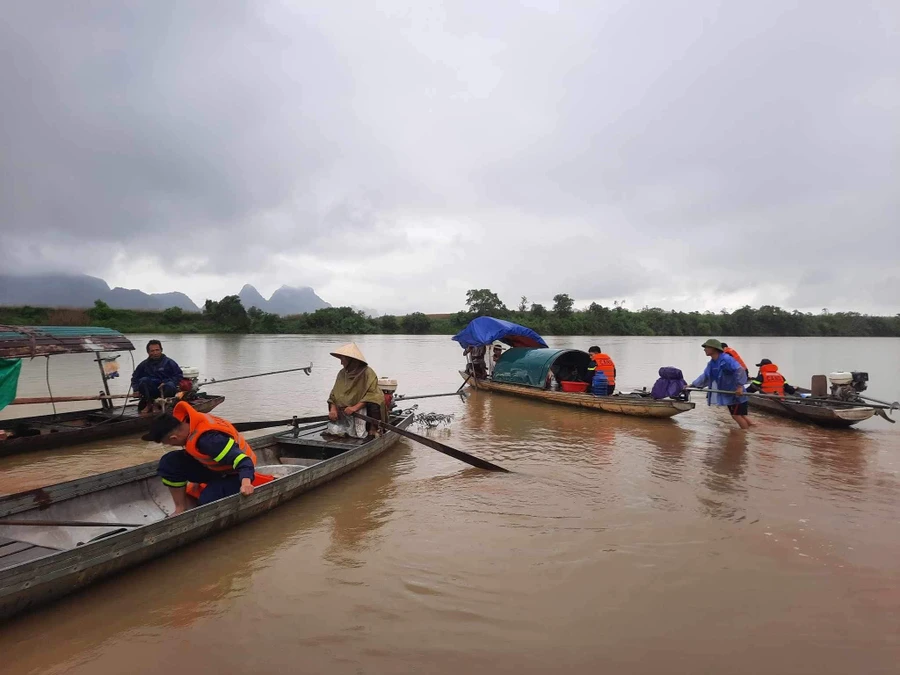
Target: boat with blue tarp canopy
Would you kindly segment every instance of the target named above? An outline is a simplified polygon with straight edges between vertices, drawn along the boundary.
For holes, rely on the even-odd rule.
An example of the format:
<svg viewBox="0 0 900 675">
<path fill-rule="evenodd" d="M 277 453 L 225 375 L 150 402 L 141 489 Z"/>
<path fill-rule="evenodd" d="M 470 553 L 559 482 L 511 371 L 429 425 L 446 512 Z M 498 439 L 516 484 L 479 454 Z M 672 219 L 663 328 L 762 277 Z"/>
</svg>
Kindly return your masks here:
<svg viewBox="0 0 900 675">
<path fill-rule="evenodd" d="M 591 382 L 591 356 L 587 352 L 575 349 L 552 349 L 535 331 L 516 324 L 491 317 L 477 317 L 452 339 L 465 348 L 470 361 L 466 369 L 458 372 L 473 389 L 509 394 L 532 399 L 606 412 L 633 416 L 667 418 L 695 408 L 695 404 L 686 400 L 654 400 L 646 389 L 627 393 L 619 392 L 608 395 L 597 395 L 587 392 Z M 480 370 L 470 354 L 470 348 L 488 346 L 497 340 L 512 346 L 494 361 L 491 373 L 485 366 L 482 355 L 480 362 Z M 556 390 L 554 380 L 563 390 Z"/>
<path fill-rule="evenodd" d="M 489 345 L 496 341 L 502 342 L 512 347 L 531 348 L 547 348 L 548 346 L 541 336 L 531 329 L 511 322 L 487 316 L 482 316 L 474 319 L 461 331 L 451 339 L 457 341 L 463 348 Z"/>
</svg>

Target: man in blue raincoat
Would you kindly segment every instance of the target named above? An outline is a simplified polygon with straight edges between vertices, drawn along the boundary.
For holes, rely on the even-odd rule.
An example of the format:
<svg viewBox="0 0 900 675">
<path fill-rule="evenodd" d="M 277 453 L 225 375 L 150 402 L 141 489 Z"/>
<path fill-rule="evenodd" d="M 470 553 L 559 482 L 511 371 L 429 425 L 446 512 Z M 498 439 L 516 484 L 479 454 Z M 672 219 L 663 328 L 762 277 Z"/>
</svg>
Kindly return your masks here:
<svg viewBox="0 0 900 675">
<path fill-rule="evenodd" d="M 724 348 L 720 340 L 710 339 L 702 344 L 705 353 L 710 359 L 703 373 L 691 383 L 691 387 L 708 388 L 724 392 L 734 392 L 734 394 L 724 393 L 708 392 L 707 397 L 708 405 L 727 406 L 732 417 L 742 429 L 747 429 L 752 425 L 748 416 L 748 398 L 744 395 L 744 387 L 747 383 L 747 375 L 745 369 L 729 354 L 724 353 Z"/>
<path fill-rule="evenodd" d="M 138 410 L 144 414 L 153 414 L 151 402 L 158 397 L 170 397 L 175 396 L 183 375 L 182 369 L 175 361 L 164 354 L 160 340 L 149 340 L 146 347 L 148 358 L 139 364 L 134 371 L 131 382 L 132 390 L 140 394 Z"/>
</svg>

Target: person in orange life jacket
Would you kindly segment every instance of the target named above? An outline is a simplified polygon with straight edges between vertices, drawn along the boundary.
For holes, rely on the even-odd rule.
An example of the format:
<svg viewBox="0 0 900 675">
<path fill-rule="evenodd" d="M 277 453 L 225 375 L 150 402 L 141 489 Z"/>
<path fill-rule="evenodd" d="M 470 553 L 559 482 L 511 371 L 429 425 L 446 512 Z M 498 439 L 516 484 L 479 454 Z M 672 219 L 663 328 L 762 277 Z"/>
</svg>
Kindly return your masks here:
<svg viewBox="0 0 900 675">
<path fill-rule="evenodd" d="M 756 365 L 759 369 L 758 374 L 751 381 L 747 391 L 753 393 L 760 391 L 765 394 L 771 394 L 780 396 L 793 394 L 797 391 L 792 385 L 788 384 L 784 377 L 778 371 L 778 367 L 768 359 L 763 359 Z"/>
<path fill-rule="evenodd" d="M 187 488 L 189 483 L 206 484 L 197 501 L 199 506 L 239 493 L 247 497 L 254 493 L 255 454 L 241 434 L 226 420 L 196 411 L 187 402 L 179 402 L 171 413 L 162 414 L 154 420 L 143 440 L 184 448 L 166 453 L 159 461 L 157 473 L 171 493 L 175 506 L 174 516 L 181 514 L 189 507 Z"/>
<path fill-rule="evenodd" d="M 723 353 L 727 354 L 734 358 L 745 371 L 746 375 L 749 380 L 749 370 L 747 366 L 737 351 L 730 347 L 729 347 L 727 343 L 722 342 Z"/>
<path fill-rule="evenodd" d="M 591 346 L 588 351 L 591 361 L 588 367 L 588 377 L 592 380 L 598 369 L 605 374 L 608 384 L 608 395 L 612 395 L 615 386 L 616 374 L 616 368 L 614 363 L 610 356 L 602 352 L 600 346 Z"/>
</svg>

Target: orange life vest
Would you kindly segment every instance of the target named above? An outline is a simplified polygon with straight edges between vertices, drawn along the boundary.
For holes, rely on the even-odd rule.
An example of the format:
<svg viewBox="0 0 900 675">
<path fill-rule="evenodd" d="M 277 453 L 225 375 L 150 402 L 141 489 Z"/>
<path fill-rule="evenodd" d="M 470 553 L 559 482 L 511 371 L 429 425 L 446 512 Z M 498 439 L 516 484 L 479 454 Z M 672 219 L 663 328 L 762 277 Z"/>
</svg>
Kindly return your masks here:
<svg viewBox="0 0 900 675">
<path fill-rule="evenodd" d="M 594 362 L 594 367 L 590 369 L 590 370 L 603 372 L 607 379 L 609 387 L 612 387 L 615 383 L 615 365 L 610 356 L 604 353 L 596 353 L 591 356 Z"/>
<path fill-rule="evenodd" d="M 197 447 L 197 442 L 201 434 L 210 431 L 218 431 L 230 436 L 238 446 L 241 452 L 249 458 L 255 466 L 257 461 L 255 453 L 247 442 L 230 422 L 212 415 L 198 412 L 186 402 L 180 401 L 173 410 L 173 416 L 190 424 L 190 434 L 184 448 L 186 452 L 199 462 L 213 471 L 228 472 L 236 472 L 232 465 L 222 464 L 199 451 Z"/>
<path fill-rule="evenodd" d="M 255 468 L 257 461 L 255 453 L 240 433 L 234 428 L 232 424 L 221 418 L 211 415 L 198 412 L 187 403 L 182 401 L 177 404 L 173 410 L 174 417 L 190 422 L 191 433 L 185 445 L 185 450 L 194 458 L 212 470 L 228 472 L 234 472 L 233 467 L 220 464 L 197 449 L 196 443 L 202 433 L 209 431 L 219 431 L 232 437 L 235 441 L 243 454 L 250 458 Z M 186 493 L 198 500 L 206 484 L 189 482 L 186 487 Z M 252 485 L 256 487 L 272 481 L 274 477 L 270 475 L 255 473 Z"/>
<path fill-rule="evenodd" d="M 779 373 L 775 364 L 767 364 L 760 367 L 761 380 L 761 389 L 764 394 L 772 394 L 780 396 L 784 396 L 784 386 L 786 381 L 784 377 Z"/>
<path fill-rule="evenodd" d="M 745 363 L 738 353 L 731 347 L 724 348 L 724 353 L 728 354 L 738 362 L 741 367 L 746 371 L 748 369 Z"/>
</svg>

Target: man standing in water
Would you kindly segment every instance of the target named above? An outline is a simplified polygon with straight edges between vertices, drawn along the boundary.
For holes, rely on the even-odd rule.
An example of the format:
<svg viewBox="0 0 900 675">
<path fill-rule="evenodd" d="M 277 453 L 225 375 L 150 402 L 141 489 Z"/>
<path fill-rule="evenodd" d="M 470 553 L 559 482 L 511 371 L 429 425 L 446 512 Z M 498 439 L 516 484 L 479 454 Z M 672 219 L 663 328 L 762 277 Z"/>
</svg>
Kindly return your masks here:
<svg viewBox="0 0 900 675">
<path fill-rule="evenodd" d="M 159 397 L 170 397 L 175 396 L 180 381 L 183 377 L 182 369 L 175 361 L 164 354 L 160 340 L 153 339 L 148 342 L 146 346 L 148 357 L 136 367 L 132 376 L 131 386 L 133 391 L 139 394 L 140 398 L 138 409 L 143 414 L 152 414 L 152 401 Z"/>
<path fill-rule="evenodd" d="M 722 343 L 715 339 L 710 339 L 702 344 L 705 353 L 710 359 L 703 373 L 691 383 L 691 387 L 704 388 L 708 387 L 719 392 L 735 392 L 733 393 L 719 393 L 711 391 L 707 394 L 708 405 L 727 406 L 731 415 L 741 429 L 747 429 L 752 425 L 748 416 L 748 399 L 744 394 L 744 386 L 747 382 L 747 375 L 744 368 L 732 357 L 724 351 Z"/>
</svg>

